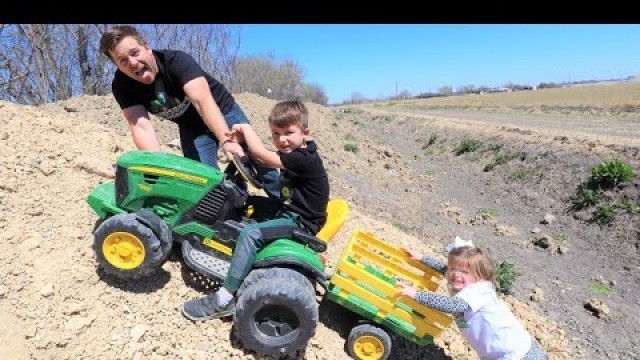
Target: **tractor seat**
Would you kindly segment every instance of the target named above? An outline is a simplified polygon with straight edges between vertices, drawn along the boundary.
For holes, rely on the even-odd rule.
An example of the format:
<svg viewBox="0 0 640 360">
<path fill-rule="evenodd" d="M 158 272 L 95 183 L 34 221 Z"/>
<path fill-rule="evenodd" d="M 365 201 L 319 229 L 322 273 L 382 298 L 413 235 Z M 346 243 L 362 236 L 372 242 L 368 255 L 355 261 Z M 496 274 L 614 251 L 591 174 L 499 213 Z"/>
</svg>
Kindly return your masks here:
<svg viewBox="0 0 640 360">
<path fill-rule="evenodd" d="M 343 199 L 334 199 L 329 201 L 327 208 L 327 219 L 324 225 L 315 236 L 301 230 L 294 230 L 292 236 L 293 240 L 306 245 L 318 252 L 322 252 L 326 251 L 328 242 L 333 238 L 343 225 L 348 215 L 349 210 L 348 203 Z M 245 224 L 232 220 L 226 220 L 220 234 L 222 238 L 236 239 Z"/>
<path fill-rule="evenodd" d="M 349 212 L 349 207 L 346 200 L 338 198 L 336 199 L 330 200 L 327 206 L 327 219 L 324 225 L 315 236 L 326 243 L 329 243 L 330 241 L 341 228 L 346 220 Z"/>
</svg>

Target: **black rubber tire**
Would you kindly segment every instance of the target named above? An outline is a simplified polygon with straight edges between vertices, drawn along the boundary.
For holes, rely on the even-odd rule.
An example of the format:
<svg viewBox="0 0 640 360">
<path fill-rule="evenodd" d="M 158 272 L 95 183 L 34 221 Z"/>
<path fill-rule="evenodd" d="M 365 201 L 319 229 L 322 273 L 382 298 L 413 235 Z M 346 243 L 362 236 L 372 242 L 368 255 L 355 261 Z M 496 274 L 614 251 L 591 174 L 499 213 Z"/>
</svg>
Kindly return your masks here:
<svg viewBox="0 0 640 360">
<path fill-rule="evenodd" d="M 297 351 L 306 348 L 308 342 L 315 334 L 319 316 L 318 311 L 318 305 L 314 294 L 306 287 L 302 287 L 296 283 L 286 282 L 278 279 L 262 280 L 248 288 L 238 300 L 233 320 L 238 337 L 245 348 L 255 351 L 259 355 L 272 357 L 278 359 L 289 356 L 295 356 Z"/>
<path fill-rule="evenodd" d="M 96 256 L 96 260 L 98 264 L 105 272 L 118 278 L 128 280 L 146 277 L 152 274 L 164 264 L 170 255 L 171 251 L 171 238 L 164 230 L 160 229 L 156 232 L 160 235 L 160 239 L 153 230 L 140 221 L 135 213 L 129 214 L 118 214 L 104 220 L 98 227 L 94 233 L 94 240 L 92 248 Z M 115 233 L 121 233 L 125 236 L 139 241 L 144 249 L 144 257 L 140 264 L 133 268 L 123 268 L 110 262 L 105 255 L 103 246 L 106 240 L 111 236 L 119 236 Z"/>
<path fill-rule="evenodd" d="M 151 229 L 160 241 L 162 248 L 162 257 L 161 261 L 163 265 L 168 260 L 172 254 L 173 240 L 172 231 L 164 220 L 159 216 L 153 212 L 147 209 L 141 209 L 136 214 L 139 221 L 143 222 L 143 224 Z"/>
<path fill-rule="evenodd" d="M 350 333 L 347 342 L 347 351 L 350 357 L 360 360 L 360 359 L 383 360 L 387 359 L 391 353 L 392 342 L 391 338 L 385 330 L 372 324 L 361 324 L 354 327 Z"/>
<path fill-rule="evenodd" d="M 280 268 L 276 267 L 274 268 L 261 268 L 253 269 L 244 280 L 239 289 L 237 290 L 236 295 L 239 298 L 246 290 L 248 288 L 264 280 L 278 279 L 278 280 L 297 284 L 304 288 L 308 287 L 310 292 L 314 294 L 316 293 L 315 286 L 313 282 L 303 274 L 295 270 L 287 268 Z"/>
</svg>

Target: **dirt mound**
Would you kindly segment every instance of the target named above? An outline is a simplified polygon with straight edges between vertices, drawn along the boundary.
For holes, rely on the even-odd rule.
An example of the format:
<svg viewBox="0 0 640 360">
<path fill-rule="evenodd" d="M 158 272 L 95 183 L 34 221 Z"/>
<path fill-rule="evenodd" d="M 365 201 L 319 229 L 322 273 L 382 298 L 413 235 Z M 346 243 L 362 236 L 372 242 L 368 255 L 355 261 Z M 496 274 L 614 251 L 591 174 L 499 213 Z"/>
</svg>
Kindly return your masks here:
<svg viewBox="0 0 640 360">
<path fill-rule="evenodd" d="M 253 354 L 243 349 L 236 340 L 229 320 L 214 320 L 194 324 L 179 313 L 184 301 L 203 294 L 186 283 L 190 275 L 176 258 L 167 262 L 160 273 L 141 283 L 125 283 L 104 277 L 97 269 L 91 247 L 93 226 L 97 218 L 85 202 L 87 195 L 97 184 L 113 179 L 113 165 L 122 153 L 133 149 L 126 125 L 114 100 L 110 97 L 86 96 L 37 107 L 0 102 L 0 161 L 0 208 L 1 212 L 0 270 L 3 274 L 0 284 L 0 359 L 18 359 L 231 359 L 254 358 Z M 376 141 L 374 137 L 361 141 L 357 152 L 344 151 L 344 145 L 362 134 L 363 124 L 346 118 L 334 109 L 310 104 L 312 131 L 324 157 L 331 181 L 332 196 L 349 200 L 351 212 L 346 224 L 329 246 L 330 272 L 355 228 L 364 229 L 393 244 L 415 247 L 443 259 L 443 245 L 452 238 L 454 228 L 433 226 L 427 231 L 407 224 L 395 211 L 407 206 L 421 207 L 414 201 L 422 196 L 435 194 L 441 186 L 423 172 L 416 172 L 411 161 L 389 142 Z M 538 303 L 506 297 L 507 301 L 529 330 L 556 359 L 580 358 L 580 347 L 569 340 L 562 325 L 542 315 Z M 416 359 L 476 358 L 463 341 L 455 327 L 451 327 L 432 346 L 418 347 L 400 339 L 395 345 L 392 358 Z M 344 349 L 345 336 L 330 313 L 326 313 L 302 359 L 348 359 Z M 237 94 L 237 99 L 260 134 L 267 134 L 266 117 L 274 102 L 253 94 Z M 166 151 L 179 153 L 170 143 L 177 138 L 177 128 L 171 123 L 157 120 L 156 124 Z M 423 219 L 451 218 L 451 212 L 437 206 L 423 210 Z"/>
</svg>

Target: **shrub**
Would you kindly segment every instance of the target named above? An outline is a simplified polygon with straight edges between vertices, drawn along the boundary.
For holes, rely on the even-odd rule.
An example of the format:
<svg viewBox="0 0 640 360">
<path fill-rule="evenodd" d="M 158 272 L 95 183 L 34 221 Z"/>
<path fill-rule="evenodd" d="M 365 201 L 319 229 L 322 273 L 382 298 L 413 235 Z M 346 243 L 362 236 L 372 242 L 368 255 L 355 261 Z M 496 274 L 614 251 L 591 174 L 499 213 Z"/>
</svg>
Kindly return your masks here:
<svg viewBox="0 0 640 360">
<path fill-rule="evenodd" d="M 436 143 L 438 137 L 437 134 L 433 133 L 432 133 L 429 138 L 427 142 L 427 143 L 422 146 L 422 149 L 425 149 L 432 145 Z"/>
<path fill-rule="evenodd" d="M 583 184 L 579 186 L 576 196 L 573 200 L 573 207 L 577 209 L 582 209 L 591 206 L 593 206 L 600 202 L 604 197 L 604 192 L 600 189 L 593 190 L 586 187 Z"/>
<path fill-rule="evenodd" d="M 482 144 L 482 142 L 478 140 L 472 139 L 466 139 L 462 141 L 461 141 L 457 147 L 454 150 L 455 155 L 458 156 L 465 153 L 470 152 L 474 152 L 480 148 Z"/>
<path fill-rule="evenodd" d="M 492 162 L 486 165 L 484 169 L 483 170 L 484 172 L 488 172 L 494 169 L 496 166 L 505 164 L 512 159 L 511 158 L 510 156 L 501 154 L 501 155 L 496 156 Z"/>
<path fill-rule="evenodd" d="M 503 261 L 496 264 L 496 291 L 505 295 L 509 295 L 513 293 L 513 287 L 515 280 L 515 274 L 513 268 L 513 264 Z"/>
<path fill-rule="evenodd" d="M 594 214 L 594 220 L 597 224 L 601 225 L 606 225 L 612 223 L 615 219 L 615 212 L 613 207 L 609 204 L 605 204 L 601 205 L 598 205 Z"/>
<path fill-rule="evenodd" d="M 619 201 L 618 207 L 630 214 L 636 214 L 640 213 L 640 204 L 637 202 L 631 199 L 627 196 L 623 194 L 620 198 Z"/>
<path fill-rule="evenodd" d="M 598 188 L 601 189 L 610 189 L 624 182 L 631 180 L 635 175 L 635 173 L 631 166 L 627 163 L 614 158 L 614 159 L 599 164 L 592 168 L 592 169 L 587 182 L 589 188 L 594 189 Z"/>
</svg>

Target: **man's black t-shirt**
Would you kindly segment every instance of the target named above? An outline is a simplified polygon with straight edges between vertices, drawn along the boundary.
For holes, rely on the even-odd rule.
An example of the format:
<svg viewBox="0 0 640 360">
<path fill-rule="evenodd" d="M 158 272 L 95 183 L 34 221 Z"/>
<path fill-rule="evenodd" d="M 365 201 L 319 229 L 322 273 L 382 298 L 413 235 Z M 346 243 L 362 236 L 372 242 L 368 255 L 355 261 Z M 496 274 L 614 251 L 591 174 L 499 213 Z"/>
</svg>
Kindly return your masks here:
<svg viewBox="0 0 640 360">
<path fill-rule="evenodd" d="M 192 56 L 179 50 L 152 50 L 158 64 L 159 71 L 154 84 L 147 85 L 132 79 L 117 69 L 112 84 L 112 92 L 121 109 L 136 105 L 142 105 L 150 112 L 162 118 L 176 122 L 180 126 L 187 125 L 194 129 L 201 128 L 203 132 L 209 131 L 207 127 L 193 105 L 189 101 L 183 90 L 183 85 L 195 78 L 202 76 L 207 80 L 214 99 L 223 114 L 227 113 L 235 103 L 235 99 L 224 85 L 205 72 Z M 166 92 L 166 107 L 159 110 L 152 105 L 153 101 L 158 99 L 158 92 Z"/>
<path fill-rule="evenodd" d="M 329 184 L 328 177 L 321 158 L 317 152 L 317 144 L 313 141 L 309 141 L 306 147 L 297 149 L 288 154 L 278 153 L 285 170 L 281 174 L 280 191 L 283 208 L 298 213 L 301 217 L 301 221 L 310 232 L 316 234 L 324 224 L 327 216 L 326 209 L 329 199 Z"/>
</svg>

